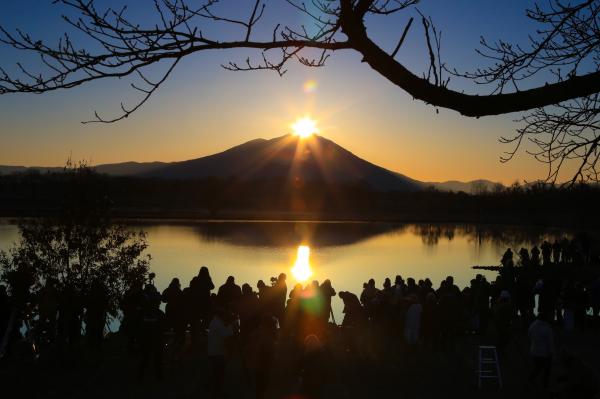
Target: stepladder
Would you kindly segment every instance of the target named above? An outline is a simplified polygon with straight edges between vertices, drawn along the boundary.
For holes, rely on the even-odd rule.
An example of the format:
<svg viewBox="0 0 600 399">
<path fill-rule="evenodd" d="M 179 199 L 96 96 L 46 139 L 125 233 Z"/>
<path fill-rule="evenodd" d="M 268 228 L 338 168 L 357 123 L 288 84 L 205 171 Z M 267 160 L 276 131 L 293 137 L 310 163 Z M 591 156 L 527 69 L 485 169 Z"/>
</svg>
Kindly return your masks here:
<svg viewBox="0 0 600 399">
<path fill-rule="evenodd" d="M 483 380 L 495 380 L 500 388 L 503 386 L 501 373 L 497 350 L 495 346 L 479 346 L 478 355 L 479 362 L 478 363 L 478 387 L 482 389 Z"/>
</svg>

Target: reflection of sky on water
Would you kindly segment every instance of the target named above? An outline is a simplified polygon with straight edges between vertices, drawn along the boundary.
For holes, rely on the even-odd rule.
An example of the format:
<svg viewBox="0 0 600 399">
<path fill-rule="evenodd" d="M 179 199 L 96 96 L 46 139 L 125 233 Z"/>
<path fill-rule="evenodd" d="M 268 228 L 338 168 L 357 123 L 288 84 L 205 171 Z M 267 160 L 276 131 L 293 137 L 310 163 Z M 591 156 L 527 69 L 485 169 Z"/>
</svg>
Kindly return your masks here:
<svg viewBox="0 0 600 399">
<path fill-rule="evenodd" d="M 208 266 L 215 285 L 220 286 L 229 275 L 234 275 L 238 284 L 247 282 L 254 287 L 259 279 L 269 282 L 269 278 L 284 272 L 288 275 L 288 289 L 297 282 L 291 271 L 297 261 L 299 244 L 310 245 L 310 280 L 331 280 L 336 291 L 348 290 L 359 294 L 363 283 L 373 277 L 380 288 L 385 277 L 393 279 L 398 274 L 417 279 L 429 277 L 437 288 L 440 281 L 448 275 L 453 275 L 459 287 L 465 286 L 476 273 L 469 267 L 475 265 L 497 265 L 501 255 L 508 245 L 514 249 L 539 243 L 547 236 L 554 237 L 562 232 L 520 227 L 464 225 L 424 224 L 403 225 L 384 223 L 319 223 L 263 222 L 154 223 L 132 224 L 133 228 L 147 230 L 152 270 L 157 273 L 156 285 L 162 291 L 173 277 L 179 277 L 184 287 L 203 265 Z M 7 249 L 19 238 L 15 223 L 0 220 L 0 249 Z M 336 318 L 341 320 L 342 302 L 334 298 L 333 306 Z M 495 273 L 484 272 L 492 280 Z"/>
</svg>

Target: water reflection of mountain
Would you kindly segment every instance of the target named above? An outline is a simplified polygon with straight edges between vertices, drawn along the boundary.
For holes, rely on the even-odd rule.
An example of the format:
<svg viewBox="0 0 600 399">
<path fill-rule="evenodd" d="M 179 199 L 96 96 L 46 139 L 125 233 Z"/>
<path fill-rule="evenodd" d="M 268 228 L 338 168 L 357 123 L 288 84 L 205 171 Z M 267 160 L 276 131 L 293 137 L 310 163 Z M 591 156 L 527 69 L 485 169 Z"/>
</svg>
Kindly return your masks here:
<svg viewBox="0 0 600 399">
<path fill-rule="evenodd" d="M 307 243 L 315 247 L 322 247 L 351 245 L 382 234 L 406 230 L 406 225 L 379 223 L 345 223 L 301 222 L 228 222 L 226 223 L 206 223 L 195 225 L 194 230 L 203 240 L 224 242 L 235 245 L 248 246 L 285 247 L 295 246 L 303 243 Z"/>
<path fill-rule="evenodd" d="M 307 243 L 315 247 L 322 247 L 352 245 L 380 235 L 409 233 L 421 237 L 423 244 L 429 246 L 435 246 L 441 241 L 451 241 L 456 237 L 465 237 L 468 241 L 478 245 L 489 243 L 500 249 L 509 247 L 516 248 L 525 245 L 529 246 L 538 245 L 544 240 L 553 240 L 566 236 L 573 236 L 575 232 L 559 229 L 517 226 L 461 224 L 414 224 L 380 223 L 322 222 L 258 222 L 226 221 L 219 222 L 178 223 L 192 228 L 202 241 L 211 242 L 222 242 L 239 246 L 286 247 Z"/>
<path fill-rule="evenodd" d="M 221 242 L 239 246 L 288 247 L 306 243 L 316 247 L 325 247 L 351 245 L 385 234 L 401 234 L 408 233 L 420 237 L 424 245 L 432 247 L 441 242 L 451 241 L 457 237 L 463 237 L 475 245 L 490 244 L 500 250 L 510 247 L 517 250 L 522 246 L 540 245 L 543 240 L 553 241 L 565 236 L 573 237 L 581 231 L 550 228 L 523 226 L 463 224 L 443 224 L 439 223 L 423 224 L 325 222 L 258 222 L 230 221 L 216 222 L 164 221 L 149 220 L 131 223 L 142 230 L 162 225 L 189 227 L 204 242 Z M 0 241 L 6 249 L 18 240 L 17 221 L 0 219 Z M 600 231 L 587 231 L 588 236 L 592 241 L 600 244 Z"/>
</svg>

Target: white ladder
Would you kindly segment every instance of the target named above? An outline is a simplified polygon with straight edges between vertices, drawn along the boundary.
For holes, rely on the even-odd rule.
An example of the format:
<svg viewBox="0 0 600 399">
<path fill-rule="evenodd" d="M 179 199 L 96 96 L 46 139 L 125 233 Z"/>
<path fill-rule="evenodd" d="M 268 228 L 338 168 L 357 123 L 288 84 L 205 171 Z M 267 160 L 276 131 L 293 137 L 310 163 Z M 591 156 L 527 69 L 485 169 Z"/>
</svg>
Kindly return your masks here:
<svg viewBox="0 0 600 399">
<path fill-rule="evenodd" d="M 500 388 L 502 388 L 502 380 L 496 346 L 479 346 L 479 357 L 478 380 L 478 387 L 481 388 L 483 379 L 497 379 Z"/>
</svg>

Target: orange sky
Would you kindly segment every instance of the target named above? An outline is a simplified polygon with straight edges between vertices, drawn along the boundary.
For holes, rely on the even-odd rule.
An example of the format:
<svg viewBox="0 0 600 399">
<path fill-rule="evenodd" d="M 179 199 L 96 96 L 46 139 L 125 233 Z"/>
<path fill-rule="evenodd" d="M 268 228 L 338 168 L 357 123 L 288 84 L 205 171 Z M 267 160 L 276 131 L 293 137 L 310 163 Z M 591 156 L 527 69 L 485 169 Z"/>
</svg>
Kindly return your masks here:
<svg viewBox="0 0 600 399">
<path fill-rule="evenodd" d="M 90 110 L 98 108 L 107 112 L 115 108 L 113 91 L 94 96 L 94 88 L 77 89 L 71 92 L 53 93 L 42 96 L 0 96 L 0 107 L 4 122 L 1 131 L 0 164 L 38 166 L 61 166 L 71 153 L 74 160 L 84 159 L 94 164 L 134 161 L 178 161 L 212 154 L 256 138 L 270 138 L 289 133 L 291 124 L 298 118 L 307 115 L 317 120 L 319 133 L 367 160 L 421 181 L 469 180 L 484 178 L 509 184 L 518 179 L 533 180 L 544 176 L 545 168 L 524 154 L 508 164 L 500 164 L 499 157 L 508 147 L 497 142 L 500 136 L 513 134 L 516 125 L 511 116 L 470 119 L 443 108 L 438 115 L 433 108 L 411 99 L 395 87 L 375 75 L 367 76 L 374 83 L 360 92 L 339 82 L 319 79 L 319 74 L 299 71 L 294 76 L 279 79 L 270 75 L 228 74 L 238 88 L 234 91 L 216 91 L 208 100 L 196 92 L 197 88 L 178 84 L 167 85 L 154 101 L 127 120 L 114 124 L 83 125 L 79 122 L 90 116 Z M 255 92 L 255 87 L 263 81 L 270 86 L 260 95 Z M 307 92 L 304 85 L 309 80 L 318 83 L 317 89 Z M 10 112 L 10 108 L 20 109 L 24 102 L 30 108 L 27 113 Z M 185 103 L 176 102 L 182 97 L 188 98 Z"/>
<path fill-rule="evenodd" d="M 0 165 L 61 166 L 71 154 L 73 160 L 85 160 L 92 164 L 132 161 L 176 161 L 205 156 L 259 137 L 270 138 L 288 133 L 290 124 L 299 117 L 309 115 L 318 120 L 321 134 L 369 161 L 422 181 L 468 180 L 484 178 L 509 184 L 517 180 L 533 180 L 545 177 L 546 169 L 523 152 L 509 164 L 499 163 L 500 155 L 511 148 L 498 142 L 499 136 L 511 136 L 519 125 L 513 122 L 519 115 L 470 119 L 448 110 L 438 110 L 416 101 L 365 65 L 357 53 L 344 51 L 333 54 L 324 68 L 308 68 L 292 63 L 283 78 L 270 71 L 235 73 L 225 71 L 219 66 L 231 60 L 241 62 L 257 53 L 237 50 L 229 52 L 213 52 L 184 58 L 173 75 L 148 103 L 128 119 L 112 125 L 81 125 L 80 121 L 92 118 L 94 110 L 109 118 L 119 112 L 121 101 L 130 106 L 137 99 L 128 79 L 97 82 L 66 91 L 58 91 L 40 95 L 0 95 Z M 475 8 L 471 0 L 455 0 L 450 7 L 441 7 L 439 2 L 422 2 L 420 10 L 433 17 L 444 35 L 443 57 L 447 65 L 467 71 L 482 65 L 482 59 L 475 52 L 481 36 L 519 41 L 536 29 L 526 17 L 523 1 L 483 2 Z M 9 29 L 22 28 L 47 41 L 56 39 L 65 29 L 60 10 L 50 4 L 41 6 L 37 0 L 21 0 L 3 4 L 0 22 Z M 383 17 L 368 27 L 369 32 L 382 48 L 393 48 L 398 41 L 399 30 L 408 16 L 401 13 L 396 17 Z M 407 67 L 419 74 L 425 71 L 428 57 L 421 33 L 411 33 L 398 56 Z M 264 33 L 272 36 L 272 24 L 287 19 L 294 26 L 306 23 L 285 1 L 269 3 Z M 11 52 L 0 45 L 0 65 L 7 68 L 23 58 L 23 52 Z M 451 86 L 459 91 L 493 90 L 452 78 Z M 141 21 L 152 21 L 152 10 L 141 7 Z M 239 5 L 254 2 L 229 2 L 232 11 L 239 11 Z"/>
</svg>

